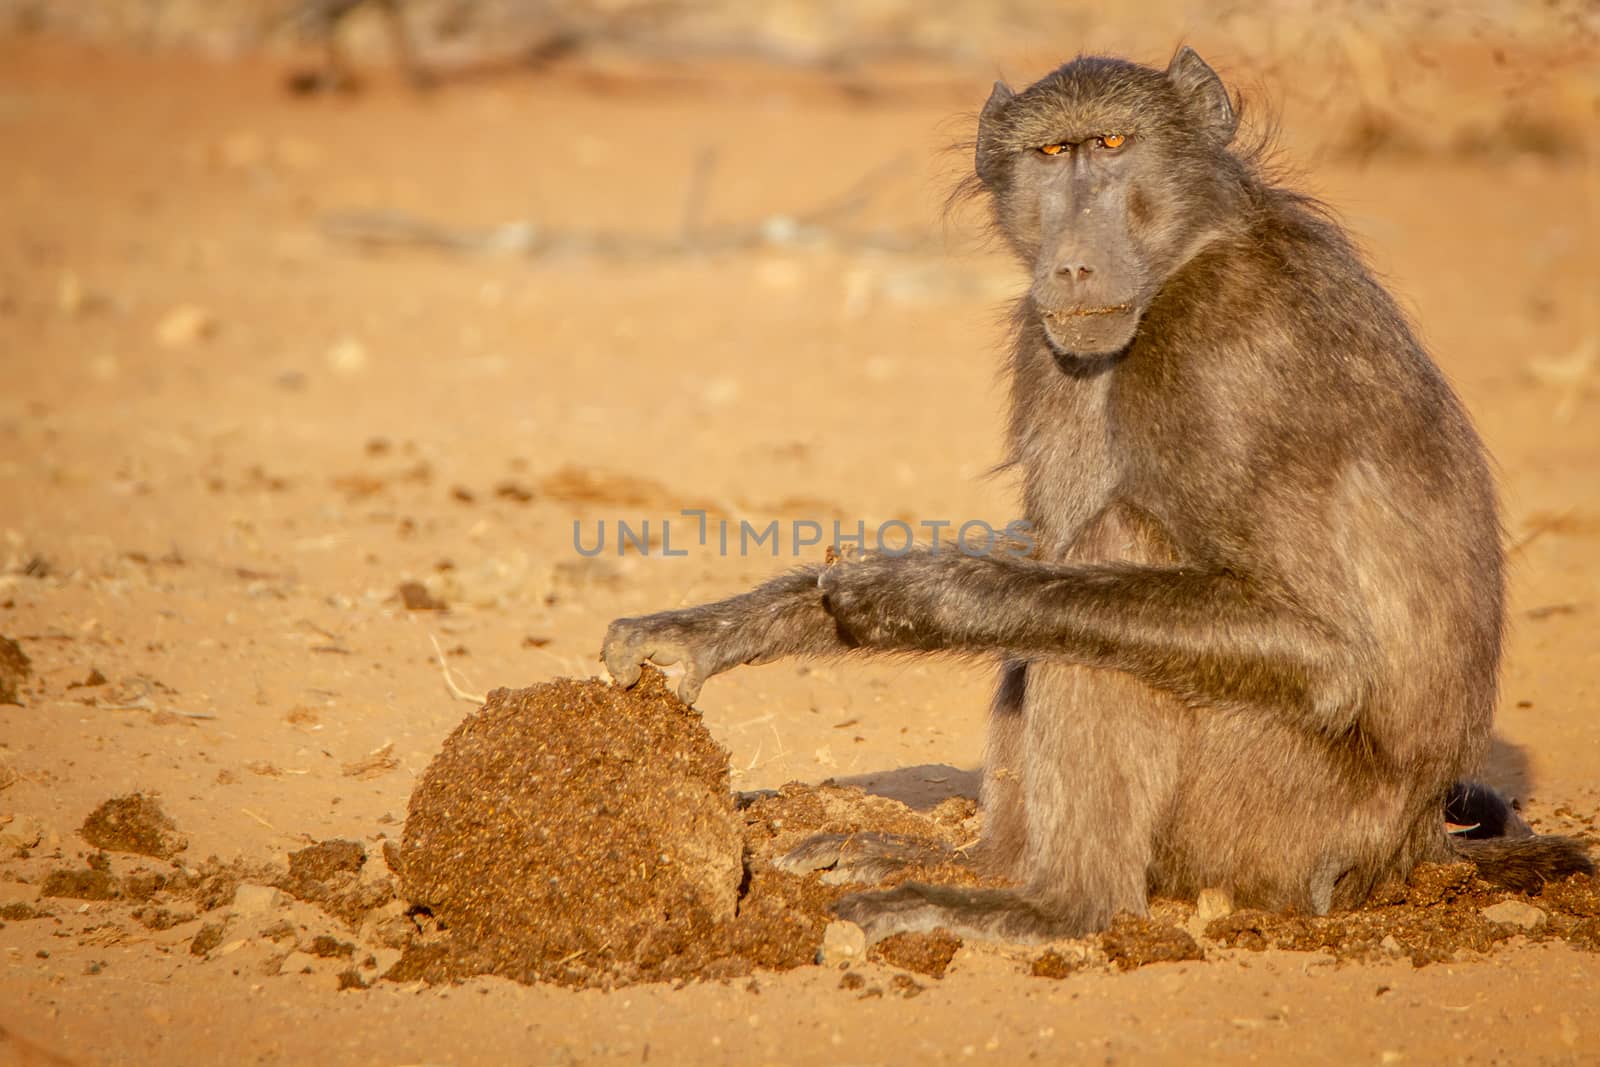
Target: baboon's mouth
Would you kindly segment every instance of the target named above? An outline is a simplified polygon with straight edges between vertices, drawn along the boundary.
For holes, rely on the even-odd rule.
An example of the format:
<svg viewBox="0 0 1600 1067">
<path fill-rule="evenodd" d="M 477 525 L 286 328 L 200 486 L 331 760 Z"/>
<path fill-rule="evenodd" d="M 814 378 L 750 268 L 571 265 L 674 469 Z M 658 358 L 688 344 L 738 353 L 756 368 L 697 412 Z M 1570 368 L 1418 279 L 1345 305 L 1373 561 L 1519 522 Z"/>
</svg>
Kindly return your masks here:
<svg viewBox="0 0 1600 1067">
<path fill-rule="evenodd" d="M 1107 315 L 1121 314 L 1133 311 L 1133 305 L 1126 303 L 1088 308 L 1077 308 L 1043 311 L 1044 317 L 1052 321 Z"/>
</svg>

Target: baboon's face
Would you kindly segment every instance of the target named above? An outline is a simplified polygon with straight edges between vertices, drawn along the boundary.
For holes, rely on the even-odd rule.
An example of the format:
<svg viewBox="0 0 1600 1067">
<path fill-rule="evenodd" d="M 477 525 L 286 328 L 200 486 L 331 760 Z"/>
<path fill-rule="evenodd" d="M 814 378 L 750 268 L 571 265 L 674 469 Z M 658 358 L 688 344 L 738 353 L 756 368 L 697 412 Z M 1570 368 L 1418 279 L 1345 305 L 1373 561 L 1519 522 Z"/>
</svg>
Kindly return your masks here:
<svg viewBox="0 0 1600 1067">
<path fill-rule="evenodd" d="M 1081 57 L 1017 95 L 998 83 L 980 119 L 977 155 L 978 176 L 993 196 L 997 223 L 1033 275 L 1032 298 L 1050 342 L 1059 354 L 1089 356 L 1117 353 L 1132 343 L 1142 315 L 1166 279 L 1203 244 L 1219 213 L 1216 172 L 1237 124 L 1233 108 L 1217 76 L 1190 49 L 1183 49 L 1166 73 L 1117 60 Z"/>
</svg>

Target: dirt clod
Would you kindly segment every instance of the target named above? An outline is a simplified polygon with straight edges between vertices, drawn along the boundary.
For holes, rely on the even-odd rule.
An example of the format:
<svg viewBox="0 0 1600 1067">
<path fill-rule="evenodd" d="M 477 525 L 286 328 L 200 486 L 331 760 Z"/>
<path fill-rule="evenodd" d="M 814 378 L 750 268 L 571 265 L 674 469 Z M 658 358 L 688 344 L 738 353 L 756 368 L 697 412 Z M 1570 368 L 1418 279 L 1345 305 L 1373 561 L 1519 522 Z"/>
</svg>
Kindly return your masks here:
<svg viewBox="0 0 1600 1067">
<path fill-rule="evenodd" d="M 322 958 L 334 958 L 349 959 L 353 957 L 355 952 L 355 945 L 347 941 L 342 941 L 329 935 L 318 935 L 305 945 L 303 950 L 315 956 Z"/>
<path fill-rule="evenodd" d="M 964 942 L 946 929 L 938 929 L 927 933 L 900 933 L 884 939 L 873 946 L 871 957 L 876 960 L 935 978 L 943 978 L 947 968 Z"/>
<path fill-rule="evenodd" d="M 521 980 L 607 986 L 643 981 L 741 977 L 755 968 L 781 970 L 815 963 L 835 901 L 852 888 L 776 870 L 769 860 L 813 833 L 867 831 L 910 834 L 955 847 L 970 836 L 970 803 L 928 816 L 854 787 L 789 785 L 734 804 L 725 754 L 652 668 L 628 691 L 599 682 L 562 680 L 518 692 L 499 690 L 450 737 L 413 795 L 400 854 L 384 856 L 391 870 L 401 871 L 415 929 L 385 930 L 403 936 L 404 956 L 384 977 L 400 981 L 444 981 L 486 971 Z M 955 950 L 941 935 L 907 943 L 907 958 L 934 974 Z M 971 881 L 971 871 L 950 864 L 902 871 L 896 879 Z M 443 929 L 429 932 L 430 917 Z"/>
<path fill-rule="evenodd" d="M 98 848 L 119 852 L 140 854 L 169 860 L 185 849 L 188 843 L 154 797 L 136 793 L 106 800 L 90 814 L 79 831 L 84 840 Z"/>
<path fill-rule="evenodd" d="M 21 704 L 21 688 L 31 676 L 31 664 L 29 659 L 16 642 L 0 634 L 0 704 Z"/>
<path fill-rule="evenodd" d="M 1082 968 L 1083 962 L 1050 948 L 1032 961 L 1030 970 L 1033 976 L 1058 979 L 1064 978 Z"/>
<path fill-rule="evenodd" d="M 916 981 L 908 974 L 895 974 L 890 980 L 890 989 L 899 996 L 908 999 L 915 997 L 924 992 L 926 987 Z"/>
<path fill-rule="evenodd" d="M 1470 889 L 1477 880 L 1477 867 L 1467 861 L 1448 864 L 1422 864 L 1414 869 L 1408 882 L 1406 901 L 1414 906 L 1425 907 L 1453 900 Z"/>
<path fill-rule="evenodd" d="M 1108 958 L 1121 969 L 1132 969 L 1153 963 L 1204 959 L 1203 951 L 1193 937 L 1179 927 L 1142 917 L 1123 914 L 1114 919 L 1111 927 L 1102 936 L 1102 946 Z"/>
<path fill-rule="evenodd" d="M 397 586 L 397 593 L 405 609 L 409 611 L 448 611 L 448 603 L 434 596 L 420 581 L 406 581 Z"/>
<path fill-rule="evenodd" d="M 155 931 L 163 931 L 191 921 L 196 917 L 192 911 L 174 911 L 164 907 L 149 906 L 136 910 L 133 914 L 134 918 L 148 929 Z"/>
<path fill-rule="evenodd" d="M 499 690 L 452 734 L 412 795 L 400 859 L 409 898 L 432 909 L 470 964 L 518 979 L 586 984 L 678 975 L 684 959 L 713 953 L 718 927 L 732 922 L 743 875 L 741 827 L 733 806 L 726 756 L 694 714 L 669 691 L 660 673 L 651 670 L 635 689 L 623 690 L 600 682 L 561 680 L 522 691 Z"/>
<path fill-rule="evenodd" d="M 193 956 L 205 956 L 221 944 L 224 934 L 224 927 L 222 923 L 205 923 L 191 940 L 189 951 Z"/>
<path fill-rule="evenodd" d="M 319 843 L 289 854 L 289 874 L 278 884 L 279 888 L 298 899 L 314 904 L 352 926 L 357 926 L 369 911 L 383 906 L 394 898 L 394 885 L 388 877 L 367 881 L 360 876 L 366 861 L 366 850 L 359 842 L 336 839 Z"/>
<path fill-rule="evenodd" d="M 85 900 L 112 900 L 123 896 L 120 882 L 106 870 L 90 867 L 81 869 L 59 869 L 49 872 L 40 891 L 40 896 Z"/>
</svg>

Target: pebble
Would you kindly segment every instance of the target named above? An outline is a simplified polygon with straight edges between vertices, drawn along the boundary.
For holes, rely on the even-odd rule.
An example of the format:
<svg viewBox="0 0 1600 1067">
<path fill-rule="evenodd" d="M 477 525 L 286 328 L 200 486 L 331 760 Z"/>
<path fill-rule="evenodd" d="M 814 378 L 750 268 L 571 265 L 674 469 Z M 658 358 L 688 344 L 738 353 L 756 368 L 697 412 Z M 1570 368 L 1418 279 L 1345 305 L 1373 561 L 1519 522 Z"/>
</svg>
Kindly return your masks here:
<svg viewBox="0 0 1600 1067">
<path fill-rule="evenodd" d="M 27 815 L 16 815 L 0 827 L 0 847 L 16 849 L 31 849 L 39 844 L 43 836 L 43 825 L 37 818 Z"/>
<path fill-rule="evenodd" d="M 863 959 L 867 948 L 866 937 L 862 928 L 851 922 L 838 920 L 828 924 L 824 932 L 822 945 L 818 953 L 818 963 L 824 965 Z"/>
<path fill-rule="evenodd" d="M 234 911 L 241 915 L 257 915 L 266 913 L 280 907 L 284 902 L 284 895 L 275 887 L 242 883 L 236 888 L 232 906 Z"/>
<path fill-rule="evenodd" d="M 350 337 L 344 337 L 331 346 L 326 355 L 327 364 L 335 373 L 346 376 L 360 375 L 369 365 L 369 356 L 366 348 L 360 341 Z"/>
<path fill-rule="evenodd" d="M 1201 891 L 1197 899 L 1196 912 L 1199 921 L 1208 924 L 1217 919 L 1230 915 L 1234 910 L 1233 900 L 1227 890 L 1219 888 L 1206 888 Z"/>
<path fill-rule="evenodd" d="M 1488 921 L 1516 926 L 1527 931 L 1533 931 L 1543 926 L 1547 920 L 1547 913 L 1532 905 L 1518 900 L 1506 900 L 1480 910 L 1480 914 Z"/>
<path fill-rule="evenodd" d="M 209 312 L 195 305 L 181 305 L 168 312 L 158 324 L 156 335 L 158 341 L 164 346 L 170 348 L 182 348 L 210 338 L 216 333 L 218 325 L 216 318 Z"/>
</svg>

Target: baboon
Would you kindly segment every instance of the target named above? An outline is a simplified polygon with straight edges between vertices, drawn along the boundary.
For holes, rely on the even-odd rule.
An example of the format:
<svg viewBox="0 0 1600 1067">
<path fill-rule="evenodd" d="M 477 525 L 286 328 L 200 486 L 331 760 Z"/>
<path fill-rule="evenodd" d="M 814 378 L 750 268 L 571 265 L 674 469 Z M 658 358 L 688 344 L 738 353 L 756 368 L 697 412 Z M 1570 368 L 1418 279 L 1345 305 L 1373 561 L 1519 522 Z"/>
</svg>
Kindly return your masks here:
<svg viewBox="0 0 1600 1067">
<path fill-rule="evenodd" d="M 1457 819 L 1510 810 L 1493 792 L 1455 784 L 1475 769 L 1489 741 L 1503 631 L 1503 557 L 1494 488 L 1482 447 L 1458 399 L 1340 227 L 1315 201 L 1275 184 L 1259 151 L 1235 146 L 1239 108 L 1211 67 L 1185 46 L 1163 71 L 1112 58 L 1078 57 L 1018 94 L 998 82 L 979 117 L 973 186 L 1033 283 L 1014 311 L 1008 440 L 1035 546 L 1031 558 L 925 550 L 800 569 L 722 602 L 613 622 L 601 655 L 618 684 L 633 684 L 644 660 L 686 665 L 680 694 L 692 703 L 708 676 L 789 655 L 932 652 L 994 656 L 1001 662 L 980 794 L 984 830 L 973 859 L 1016 888 L 979 889 L 913 884 L 847 896 L 835 909 L 876 937 L 942 926 L 969 936 L 1035 940 L 1095 932 L 1121 911 L 1145 913 L 1150 893 L 1192 898 L 1205 887 L 1226 888 L 1240 904 L 1318 914 L 1354 905 L 1420 862 L 1470 858 L 1487 878 L 1523 888 L 1591 867 L 1581 844 L 1555 837 L 1464 838 L 1446 833 L 1445 801 L 1455 798 Z M 795 870 L 835 864 L 869 878 L 927 851 L 900 838 L 813 838 L 785 860 Z"/>
</svg>

